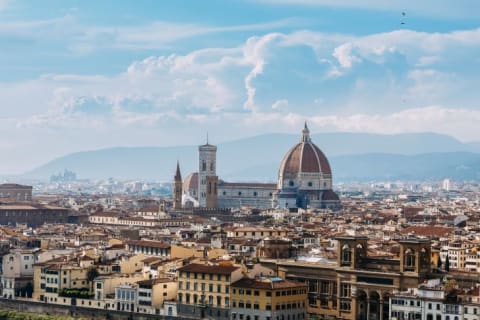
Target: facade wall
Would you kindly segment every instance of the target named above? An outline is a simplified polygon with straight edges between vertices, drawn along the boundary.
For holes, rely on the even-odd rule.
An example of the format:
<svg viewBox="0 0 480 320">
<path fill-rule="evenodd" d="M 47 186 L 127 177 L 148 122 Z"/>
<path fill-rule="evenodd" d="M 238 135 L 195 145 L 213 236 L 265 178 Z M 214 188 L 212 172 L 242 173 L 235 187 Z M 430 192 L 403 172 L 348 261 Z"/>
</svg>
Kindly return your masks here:
<svg viewBox="0 0 480 320">
<path fill-rule="evenodd" d="M 15 184 L 0 184 L 0 201 L 6 201 L 27 202 L 32 200 L 32 192 L 33 186 L 26 186 Z"/>
<path fill-rule="evenodd" d="M 199 146 L 199 159 L 198 194 L 199 207 L 207 207 L 207 177 L 216 177 L 216 155 L 217 147 L 212 145 L 205 145 Z"/>
<path fill-rule="evenodd" d="M 18 206 L 0 205 L 0 225 L 14 225 L 17 223 L 22 223 L 26 224 L 31 227 L 37 227 L 46 223 L 66 223 L 68 216 L 68 209 L 59 209 L 37 208 L 32 207 L 30 208 L 19 208 Z"/>
</svg>

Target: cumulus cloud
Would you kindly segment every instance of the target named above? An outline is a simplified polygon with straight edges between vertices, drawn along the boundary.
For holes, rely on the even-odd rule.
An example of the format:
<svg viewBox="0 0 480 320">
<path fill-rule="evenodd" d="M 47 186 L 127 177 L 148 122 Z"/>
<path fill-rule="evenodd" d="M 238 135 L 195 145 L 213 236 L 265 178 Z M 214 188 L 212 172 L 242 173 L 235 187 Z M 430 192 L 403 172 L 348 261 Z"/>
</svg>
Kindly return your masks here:
<svg viewBox="0 0 480 320">
<path fill-rule="evenodd" d="M 5 127 L 11 130 L 20 127 L 32 136 L 58 142 L 58 146 L 65 153 L 75 140 L 75 147 L 93 148 L 112 145 L 159 144 L 157 136 L 168 139 L 174 134 L 179 143 L 188 143 L 208 126 L 217 130 L 222 139 L 244 136 L 245 128 L 252 134 L 276 131 L 296 132 L 307 118 L 313 131 L 343 131 L 389 133 L 433 131 L 452 135 L 463 140 L 473 140 L 480 135 L 477 125 L 479 119 L 479 93 L 475 86 L 480 80 L 477 53 L 480 49 L 480 31 L 475 29 L 445 33 L 430 33 L 405 30 L 356 37 L 309 31 L 286 33 L 269 33 L 247 39 L 235 46 L 226 48 L 208 48 L 181 54 L 168 54 L 148 57 L 131 63 L 121 72 L 112 75 L 90 74 L 45 74 L 38 79 L 8 84 L 0 82 L 0 95 L 2 99 L 2 116 L 9 119 Z M 132 135 L 125 138 L 124 131 L 129 131 Z M 103 133 L 93 139 L 93 132 Z"/>
<path fill-rule="evenodd" d="M 288 105 L 294 105 L 297 112 L 313 115 L 320 113 L 365 111 L 377 113 L 441 103 L 454 106 L 475 107 L 470 101 L 466 106 L 457 94 L 471 87 L 472 80 L 479 76 L 474 67 L 463 73 L 462 79 L 456 75 L 455 66 L 468 57 L 473 58 L 480 46 L 480 30 L 474 30 L 441 34 L 434 34 L 404 30 L 359 37 L 326 35 L 321 33 L 301 31 L 288 34 L 272 33 L 263 36 L 250 38 L 243 44 L 230 48 L 211 48 L 193 51 L 183 55 L 174 54 L 150 57 L 134 62 L 122 73 L 113 76 L 93 75 L 45 75 L 38 80 L 42 93 L 39 100 L 48 105 L 50 111 L 91 114 L 101 114 L 114 107 L 117 112 L 145 114 L 149 113 L 212 114 L 221 112 L 238 113 L 251 112 L 260 113 L 269 110 L 284 110 Z M 4 87 L 5 94 L 19 94 L 24 88 Z M 318 94 L 322 94 L 321 109 L 312 108 L 312 104 L 319 106 Z M 277 93 L 282 92 L 283 97 L 279 101 Z M 479 37 L 477 44 L 470 39 Z M 30 82 L 27 86 L 32 87 L 35 83 Z"/>
</svg>

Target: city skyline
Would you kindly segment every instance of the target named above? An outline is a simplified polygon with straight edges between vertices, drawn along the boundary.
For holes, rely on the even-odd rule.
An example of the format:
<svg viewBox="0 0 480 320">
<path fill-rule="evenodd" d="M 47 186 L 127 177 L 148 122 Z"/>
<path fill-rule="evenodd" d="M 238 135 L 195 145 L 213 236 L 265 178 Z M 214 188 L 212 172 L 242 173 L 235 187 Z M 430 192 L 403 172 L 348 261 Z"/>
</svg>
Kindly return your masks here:
<svg viewBox="0 0 480 320">
<path fill-rule="evenodd" d="M 433 132 L 450 135 L 464 142 L 475 141 L 480 134 L 477 84 L 480 60 L 476 55 L 480 46 L 480 32 L 477 13 L 480 5 L 473 1 L 462 1 L 451 4 L 447 1 L 393 1 L 387 6 L 381 1 L 357 1 L 354 6 L 348 1 L 309 0 L 299 1 L 231 1 L 134 2 L 96 3 L 92 1 L 44 1 L 42 6 L 23 1 L 0 0 L 0 44 L 5 50 L 0 51 L 0 94 L 2 105 L 0 120 L 0 152 L 7 155 L 0 166 L 0 174 L 21 173 L 56 157 L 77 151 L 119 146 L 198 144 L 203 142 L 207 131 L 219 142 L 265 133 L 277 132 L 296 133 L 306 118 L 313 132 L 368 132 L 386 134 L 412 132 Z"/>
</svg>

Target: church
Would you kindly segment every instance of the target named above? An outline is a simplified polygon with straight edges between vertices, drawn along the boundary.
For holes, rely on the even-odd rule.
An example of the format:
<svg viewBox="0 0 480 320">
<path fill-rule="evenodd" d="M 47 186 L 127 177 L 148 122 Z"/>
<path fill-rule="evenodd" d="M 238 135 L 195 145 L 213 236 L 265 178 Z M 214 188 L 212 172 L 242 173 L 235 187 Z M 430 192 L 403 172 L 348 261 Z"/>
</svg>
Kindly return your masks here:
<svg viewBox="0 0 480 320">
<path fill-rule="evenodd" d="M 199 171 L 188 175 L 182 183 L 178 165 L 175 177 L 174 198 L 174 206 L 212 208 L 228 208 L 251 207 L 263 209 L 276 208 L 300 208 L 329 209 L 336 210 L 340 208 L 340 201 L 338 196 L 332 189 L 332 172 L 328 160 L 322 151 L 312 142 L 306 122 L 299 143 L 295 144 L 285 155 L 280 164 L 277 183 L 250 183 L 226 182 L 218 178 L 216 171 L 216 157 L 217 147 L 208 143 L 199 147 Z"/>
</svg>

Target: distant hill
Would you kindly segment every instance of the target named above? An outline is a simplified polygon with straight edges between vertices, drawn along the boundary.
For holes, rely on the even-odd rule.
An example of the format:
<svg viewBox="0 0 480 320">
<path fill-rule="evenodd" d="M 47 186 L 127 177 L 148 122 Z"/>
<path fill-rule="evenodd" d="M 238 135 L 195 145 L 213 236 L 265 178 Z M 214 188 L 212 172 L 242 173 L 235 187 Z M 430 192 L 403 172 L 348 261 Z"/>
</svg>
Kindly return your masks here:
<svg viewBox="0 0 480 320">
<path fill-rule="evenodd" d="M 465 144 L 449 136 L 430 133 L 386 135 L 355 133 L 322 133 L 312 135 L 313 141 L 321 148 L 330 160 L 333 168 L 335 181 L 347 180 L 394 179 L 424 179 L 445 177 L 467 179 L 479 179 L 480 155 L 474 153 L 480 148 L 480 144 Z M 25 174 L 23 178 L 47 179 L 54 173 L 67 169 L 72 170 L 81 178 L 103 179 L 111 177 L 129 179 L 172 180 L 177 159 L 179 160 L 184 178 L 189 173 L 197 170 L 198 146 L 174 146 L 172 147 L 142 147 L 114 148 L 74 153 L 56 159 Z M 219 176 L 227 180 L 238 180 L 275 181 L 279 164 L 284 155 L 292 145 L 299 141 L 299 135 L 277 134 L 268 134 L 218 144 L 217 165 Z"/>
</svg>

